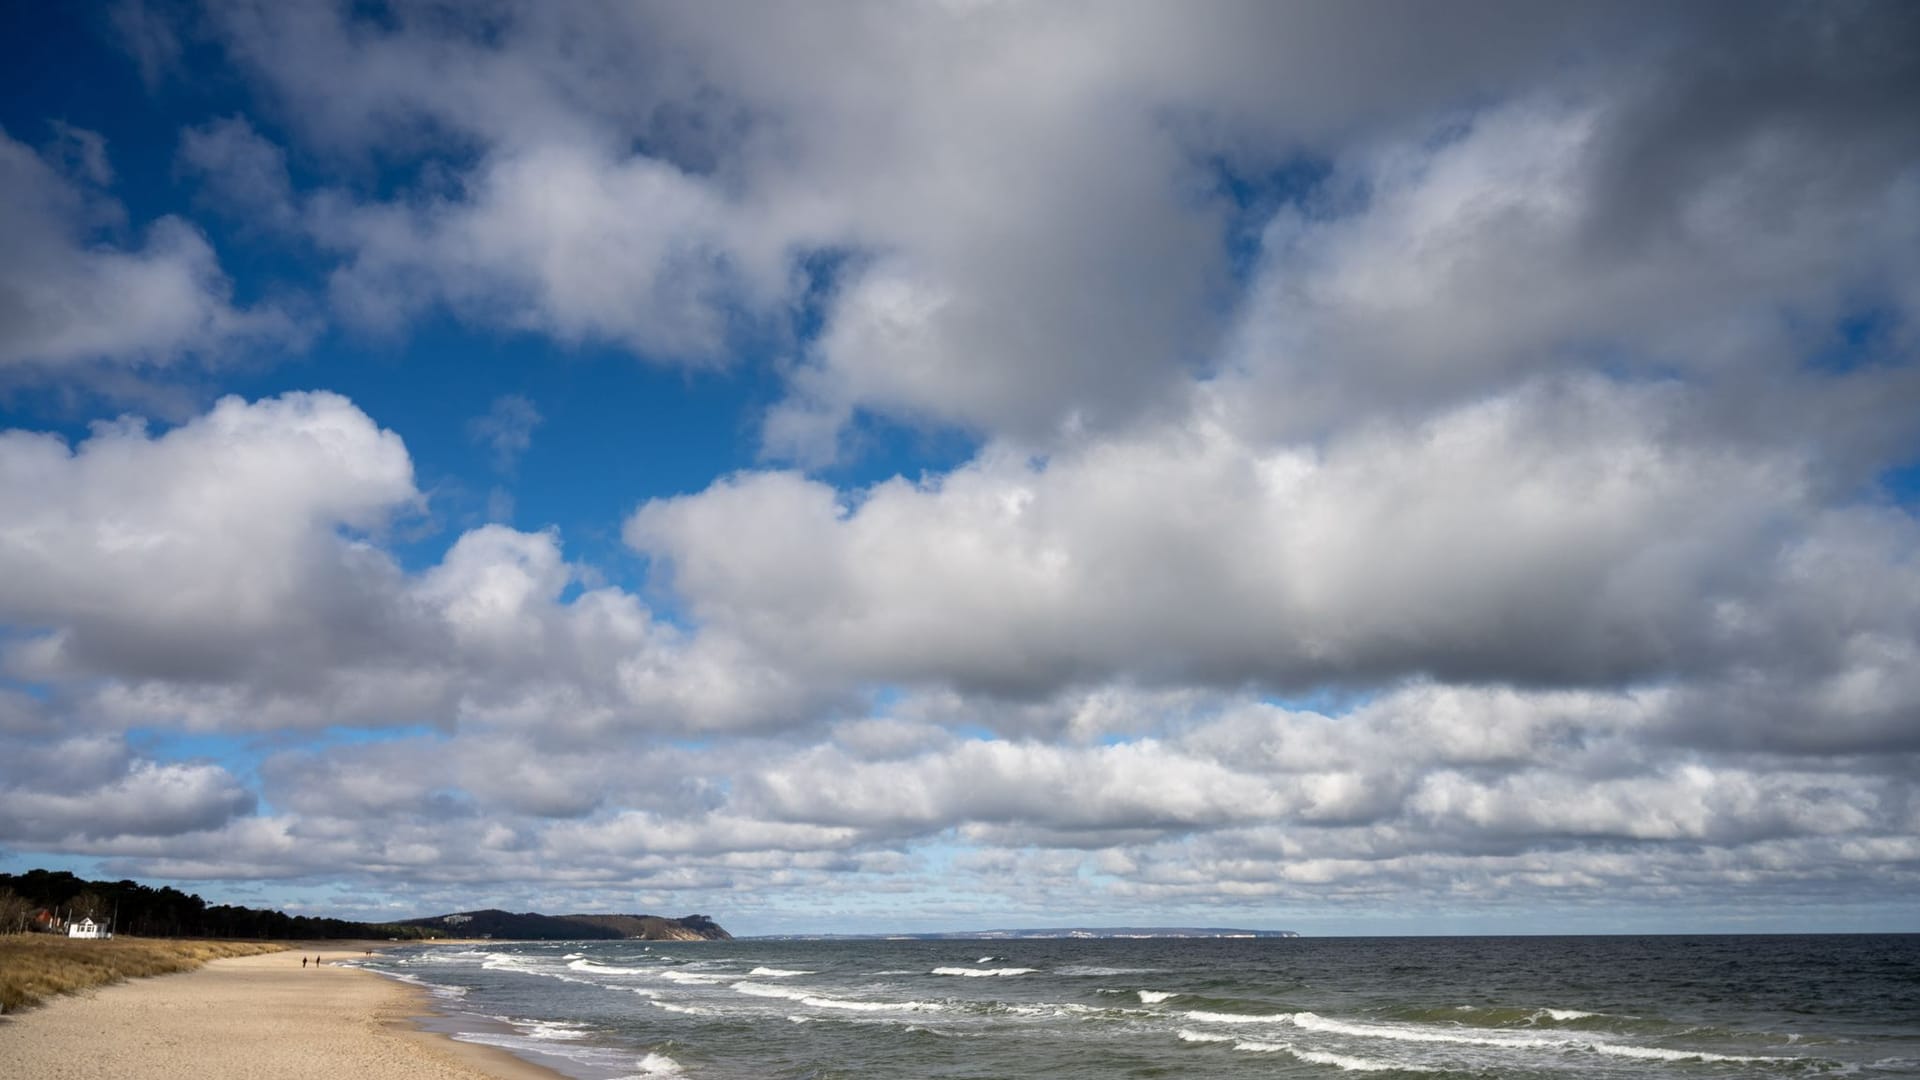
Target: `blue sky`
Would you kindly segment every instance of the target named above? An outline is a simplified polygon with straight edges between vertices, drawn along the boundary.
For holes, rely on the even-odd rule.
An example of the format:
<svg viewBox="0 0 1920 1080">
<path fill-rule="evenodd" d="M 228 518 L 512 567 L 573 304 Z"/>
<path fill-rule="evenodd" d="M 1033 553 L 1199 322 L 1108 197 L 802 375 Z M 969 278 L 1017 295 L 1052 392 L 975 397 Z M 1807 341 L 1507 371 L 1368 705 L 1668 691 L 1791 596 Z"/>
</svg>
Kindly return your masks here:
<svg viewBox="0 0 1920 1080">
<path fill-rule="evenodd" d="M 0 869 L 53 865 L 329 915 L 380 917 L 485 907 L 711 913 L 736 933 L 1166 922 L 1342 933 L 1912 929 L 1920 839 L 1920 525 L 1917 521 L 1920 138 L 1910 12 L 1895 3 L 1670 10 L 1515 5 L 1276 7 L 854 5 L 747 8 L 123 0 L 9 10 L 0 60 Z"/>
</svg>

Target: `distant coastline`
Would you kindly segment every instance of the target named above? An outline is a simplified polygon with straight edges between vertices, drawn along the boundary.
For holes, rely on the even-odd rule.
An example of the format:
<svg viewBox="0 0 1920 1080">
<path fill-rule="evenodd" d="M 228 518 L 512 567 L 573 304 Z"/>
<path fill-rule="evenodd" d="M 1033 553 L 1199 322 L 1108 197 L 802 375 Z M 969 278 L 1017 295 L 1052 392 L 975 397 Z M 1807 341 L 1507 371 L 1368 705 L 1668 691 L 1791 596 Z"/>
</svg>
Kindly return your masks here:
<svg viewBox="0 0 1920 1080">
<path fill-rule="evenodd" d="M 1264 939 L 1301 937 L 1296 931 L 1284 930 L 1208 927 L 1052 927 L 913 933 L 813 934 L 758 935 L 755 940 L 820 941 L 843 940 L 919 940 L 932 941 L 951 940 L 974 941 L 1035 940 L 1198 939 Z"/>
<path fill-rule="evenodd" d="M 402 921 L 401 926 L 481 939 L 536 941 L 573 940 L 605 940 L 684 941 L 729 940 L 733 936 L 708 916 L 696 914 L 673 918 L 650 915 L 622 914 L 585 914 L 549 915 L 533 912 L 513 913 L 498 909 L 484 909 Z"/>
</svg>

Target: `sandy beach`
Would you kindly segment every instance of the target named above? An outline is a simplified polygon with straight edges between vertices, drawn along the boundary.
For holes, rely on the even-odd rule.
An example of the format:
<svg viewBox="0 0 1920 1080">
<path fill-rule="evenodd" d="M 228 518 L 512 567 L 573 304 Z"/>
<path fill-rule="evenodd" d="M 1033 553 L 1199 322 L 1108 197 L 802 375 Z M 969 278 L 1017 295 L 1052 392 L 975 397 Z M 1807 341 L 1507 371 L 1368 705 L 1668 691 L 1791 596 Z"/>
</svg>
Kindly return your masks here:
<svg viewBox="0 0 1920 1080">
<path fill-rule="evenodd" d="M 192 972 L 133 981 L 54 1001 L 15 1016 L 0 1017 L 0 1073 L 23 1080 L 87 1080 L 130 1077 L 235 1078 L 392 1078 L 396 1080 L 555 1080 L 559 1075 L 497 1050 L 418 1030 L 410 1019 L 430 1011 L 423 994 L 411 987 L 368 972 L 326 964 L 303 967 L 298 951 L 216 960 Z M 363 946 L 347 949 L 335 942 L 331 948 L 306 947 L 305 956 L 334 961 L 363 955 Z"/>
</svg>

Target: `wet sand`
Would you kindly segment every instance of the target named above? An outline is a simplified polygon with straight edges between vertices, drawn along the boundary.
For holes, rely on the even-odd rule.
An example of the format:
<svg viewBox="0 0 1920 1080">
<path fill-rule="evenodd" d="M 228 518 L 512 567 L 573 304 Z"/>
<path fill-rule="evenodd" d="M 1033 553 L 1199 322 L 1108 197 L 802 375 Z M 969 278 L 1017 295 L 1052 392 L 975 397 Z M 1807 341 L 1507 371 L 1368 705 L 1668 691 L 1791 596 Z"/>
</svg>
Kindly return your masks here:
<svg viewBox="0 0 1920 1080">
<path fill-rule="evenodd" d="M 131 1077 L 227 1078 L 368 1078 L 374 1080 L 557 1080 L 559 1075 L 498 1050 L 419 1030 L 410 1020 L 431 1011 L 424 992 L 365 971 L 325 964 L 303 968 L 298 945 L 293 951 L 213 961 L 192 972 L 133 981 L 55 1000 L 14 1016 L 0 1017 L 0 1075 L 37 1080 L 88 1080 Z M 366 947 L 331 943 L 326 947 L 307 946 L 304 956 L 336 960 L 362 956 Z"/>
</svg>

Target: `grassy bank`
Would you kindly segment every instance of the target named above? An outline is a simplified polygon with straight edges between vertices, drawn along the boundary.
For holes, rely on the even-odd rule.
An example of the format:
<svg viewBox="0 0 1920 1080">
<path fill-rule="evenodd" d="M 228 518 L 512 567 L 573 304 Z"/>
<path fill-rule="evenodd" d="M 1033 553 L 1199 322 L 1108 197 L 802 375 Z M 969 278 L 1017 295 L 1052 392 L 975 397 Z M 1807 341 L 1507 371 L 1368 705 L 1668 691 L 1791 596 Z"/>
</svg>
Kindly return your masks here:
<svg viewBox="0 0 1920 1080">
<path fill-rule="evenodd" d="M 32 934 L 0 935 L 0 1013 L 13 1013 L 52 997 L 129 979 L 191 970 L 212 959 L 279 951 L 287 946 L 255 942 L 121 938 L 97 941 Z"/>
</svg>

